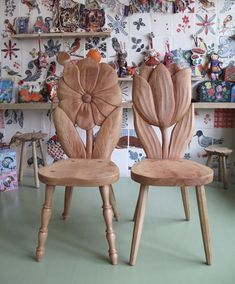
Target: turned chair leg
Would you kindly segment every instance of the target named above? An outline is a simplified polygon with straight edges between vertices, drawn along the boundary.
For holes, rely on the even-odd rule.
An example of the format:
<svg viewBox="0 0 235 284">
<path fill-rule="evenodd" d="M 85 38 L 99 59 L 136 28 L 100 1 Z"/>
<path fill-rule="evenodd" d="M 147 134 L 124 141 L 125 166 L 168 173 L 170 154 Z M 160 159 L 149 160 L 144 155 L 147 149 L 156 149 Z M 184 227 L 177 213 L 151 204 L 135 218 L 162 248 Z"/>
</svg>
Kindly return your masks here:
<svg viewBox="0 0 235 284">
<path fill-rule="evenodd" d="M 111 206 L 112 206 L 114 216 L 116 220 L 116 221 L 120 221 L 120 214 L 117 207 L 115 196 L 112 185 L 110 185 L 110 193 L 109 197 Z"/>
<path fill-rule="evenodd" d="M 137 257 L 139 246 L 142 230 L 143 226 L 145 211 L 148 192 L 148 187 L 149 186 L 141 184 L 137 205 L 137 211 L 136 213 L 134 227 L 132 240 L 130 258 L 130 262 L 129 260 L 130 265 L 135 265 Z"/>
<path fill-rule="evenodd" d="M 34 140 L 32 143 L 32 149 L 33 163 L 34 173 L 35 187 L 39 188 L 40 187 L 38 175 L 38 167 L 37 158 L 36 147 L 36 143 Z"/>
<path fill-rule="evenodd" d="M 25 148 L 25 142 L 22 142 L 21 147 L 20 158 L 19 173 L 18 180 L 19 182 L 23 180 L 24 164 Z"/>
<path fill-rule="evenodd" d="M 189 197 L 189 192 L 188 187 L 184 186 L 181 186 L 181 192 L 182 198 L 184 209 L 186 220 L 189 221 L 190 219 L 190 212 Z"/>
<path fill-rule="evenodd" d="M 106 225 L 106 237 L 108 242 L 109 248 L 109 256 L 110 260 L 113 265 L 117 264 L 118 260 L 117 249 L 116 251 L 115 242 L 115 233 L 113 229 L 112 220 L 112 207 L 109 200 L 110 190 L 109 184 L 105 186 L 100 186 L 99 188 L 103 203 L 103 214 Z"/>
<path fill-rule="evenodd" d="M 73 189 L 74 188 L 70 186 L 66 186 L 65 190 L 64 201 L 64 212 L 62 214 L 63 219 L 66 220 L 69 216 L 69 211 L 71 204 Z"/>
<path fill-rule="evenodd" d="M 51 217 L 52 199 L 55 186 L 47 185 L 46 184 L 45 195 L 45 202 L 42 209 L 41 214 L 41 226 L 39 230 L 38 237 L 38 245 L 36 249 L 36 260 L 39 261 L 43 258 L 45 250 L 45 244 L 48 234 L 48 225 Z"/>
<path fill-rule="evenodd" d="M 212 154 L 211 153 L 207 153 L 208 157 L 207 159 L 206 166 L 209 166 L 211 162 L 212 158 Z"/>
<path fill-rule="evenodd" d="M 206 200 L 205 190 L 204 186 L 196 186 L 196 192 L 198 207 L 200 221 L 202 234 L 204 247 L 206 258 L 206 263 L 209 265 L 211 265 L 212 259 L 212 255 L 211 244 L 209 228 L 208 219 L 207 203 Z"/>
</svg>

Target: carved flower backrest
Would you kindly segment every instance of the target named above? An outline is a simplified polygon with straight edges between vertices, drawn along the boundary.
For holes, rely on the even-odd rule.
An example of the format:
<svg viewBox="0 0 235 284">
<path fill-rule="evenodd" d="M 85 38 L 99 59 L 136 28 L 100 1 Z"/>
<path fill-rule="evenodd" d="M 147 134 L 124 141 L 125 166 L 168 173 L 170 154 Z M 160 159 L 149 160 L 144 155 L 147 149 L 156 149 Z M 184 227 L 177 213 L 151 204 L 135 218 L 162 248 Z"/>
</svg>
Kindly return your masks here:
<svg viewBox="0 0 235 284">
<path fill-rule="evenodd" d="M 180 69 L 176 65 L 172 65 L 169 70 L 162 63 L 153 68 L 145 66 L 141 71 L 140 75 L 135 75 L 133 79 L 133 94 L 132 92 L 133 101 L 134 123 L 137 134 L 148 158 L 167 159 L 175 159 L 182 158 L 185 150 L 192 137 L 194 118 L 193 107 L 191 103 L 192 92 L 191 85 L 191 68 Z M 158 137 L 157 133 L 152 126 L 160 128 L 161 137 Z"/>
<path fill-rule="evenodd" d="M 109 65 L 105 63 L 96 63 L 93 59 L 88 58 L 80 60 L 68 62 L 64 67 L 63 74 L 59 81 L 58 92 L 59 105 L 54 112 L 53 118 L 58 137 L 64 151 L 69 158 L 110 158 L 112 152 L 118 141 L 120 133 L 122 109 L 121 105 L 122 97 L 115 70 Z M 86 143 L 83 142 L 77 130 L 77 126 L 86 131 Z M 98 133 L 94 142 L 93 127 L 100 126 Z"/>
</svg>

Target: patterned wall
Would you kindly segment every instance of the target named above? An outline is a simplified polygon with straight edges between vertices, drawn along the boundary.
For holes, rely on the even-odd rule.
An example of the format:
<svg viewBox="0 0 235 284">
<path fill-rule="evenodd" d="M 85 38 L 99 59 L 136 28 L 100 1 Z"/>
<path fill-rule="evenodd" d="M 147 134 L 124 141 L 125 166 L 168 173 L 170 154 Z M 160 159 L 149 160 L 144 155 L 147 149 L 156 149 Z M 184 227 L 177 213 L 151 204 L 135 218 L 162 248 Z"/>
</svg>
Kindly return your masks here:
<svg viewBox="0 0 235 284">
<path fill-rule="evenodd" d="M 140 1 L 127 1 L 99 0 L 99 4 L 106 9 L 106 27 L 113 29 L 111 38 L 90 38 L 77 40 L 73 38 L 59 39 L 61 38 L 44 39 L 42 43 L 42 50 L 48 53 L 50 62 L 54 61 L 57 53 L 62 50 L 69 51 L 73 58 L 79 58 L 84 56 L 90 48 L 94 47 L 100 50 L 104 62 L 113 62 L 117 60 L 113 37 L 124 45 L 128 55 L 128 65 L 138 65 L 143 62 L 144 54 L 149 45 L 149 33 L 154 32 L 153 46 L 160 54 L 160 59 L 164 58 L 167 42 L 175 56 L 175 60 L 182 66 L 189 66 L 188 51 L 195 47 L 193 35 L 202 38 L 207 47 L 208 52 L 215 51 L 219 54 L 224 66 L 235 63 L 235 41 L 229 38 L 235 33 L 235 1 L 223 0 L 198 0 L 178 1 L 185 3 L 185 8 L 173 14 L 172 10 L 160 9 L 162 13 L 152 7 L 143 6 L 142 12 L 125 15 L 123 8 L 131 3 L 133 7 Z M 41 83 L 46 78 L 47 68 L 38 70 L 32 63 L 36 56 L 39 48 L 37 39 L 33 40 L 16 40 L 11 38 L 4 23 L 7 18 L 11 24 L 16 16 L 26 17 L 30 15 L 29 30 L 31 30 L 41 15 L 44 23 L 52 16 L 51 7 L 53 0 L 30 0 L 26 1 L 4 0 L 0 5 L 2 38 L 1 43 L 1 69 L 2 77 L 14 79 L 16 88 L 21 79 L 30 84 Z M 205 163 L 204 142 L 209 140 L 215 143 L 235 148 L 234 135 L 234 120 L 235 114 L 233 110 L 202 110 L 197 109 L 195 135 L 185 154 L 185 158 Z M 3 141 L 8 142 L 16 131 L 44 130 L 50 138 L 55 132 L 46 111 L 21 111 L 10 110 L 0 113 L 0 130 Z M 113 152 L 113 158 L 120 167 L 122 176 L 129 176 L 129 170 L 135 161 L 143 159 L 145 155 L 142 149 L 138 147 L 138 142 L 135 138 L 132 112 L 129 108 L 123 111 L 122 132 L 122 139 L 118 148 Z M 131 82 L 120 82 L 124 100 L 131 100 Z M 56 74 L 60 76 L 61 68 L 57 65 Z M 217 168 L 216 158 L 213 162 L 213 166 Z M 227 162 L 231 167 L 231 160 Z M 74 1 L 81 3 L 86 1 Z"/>
</svg>

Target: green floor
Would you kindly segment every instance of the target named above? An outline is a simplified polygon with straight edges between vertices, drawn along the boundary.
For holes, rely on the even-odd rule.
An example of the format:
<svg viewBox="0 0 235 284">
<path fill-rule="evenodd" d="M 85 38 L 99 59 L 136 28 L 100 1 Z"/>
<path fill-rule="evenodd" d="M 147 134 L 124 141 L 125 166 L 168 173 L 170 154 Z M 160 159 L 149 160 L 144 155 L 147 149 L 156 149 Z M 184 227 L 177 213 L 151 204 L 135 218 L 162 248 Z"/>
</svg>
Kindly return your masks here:
<svg viewBox="0 0 235 284">
<path fill-rule="evenodd" d="M 59 187 L 54 196 L 53 213 L 49 228 L 49 235 L 46 245 L 46 253 L 42 263 L 37 263 L 34 259 L 34 252 L 37 241 L 37 235 L 40 219 L 40 212 L 44 197 L 44 189 L 36 189 L 32 187 L 33 178 L 24 178 L 24 185 L 17 191 L 0 194 L 0 284 L 55 284 L 117 283 L 184 284 L 235 284 L 235 183 L 230 183 L 230 190 L 222 190 L 220 182 L 214 182 L 212 186 L 207 186 L 207 198 L 213 249 L 213 263 L 211 267 L 204 264 L 205 260 L 195 195 L 193 188 L 190 193 L 192 219 L 189 223 L 185 221 L 179 189 L 173 188 L 151 188 L 149 194 L 144 227 L 136 266 L 132 267 L 128 264 L 133 224 L 130 220 L 133 214 L 138 191 L 138 185 L 127 178 L 122 178 L 114 186 L 116 197 L 121 214 L 121 222 L 114 222 L 119 259 L 118 266 L 109 265 L 107 256 L 107 245 L 104 230 L 105 230 L 101 208 L 101 200 L 97 189 L 86 189 L 76 190 L 74 193 L 70 219 L 62 221 L 60 217 L 63 205 L 63 190 Z"/>
</svg>

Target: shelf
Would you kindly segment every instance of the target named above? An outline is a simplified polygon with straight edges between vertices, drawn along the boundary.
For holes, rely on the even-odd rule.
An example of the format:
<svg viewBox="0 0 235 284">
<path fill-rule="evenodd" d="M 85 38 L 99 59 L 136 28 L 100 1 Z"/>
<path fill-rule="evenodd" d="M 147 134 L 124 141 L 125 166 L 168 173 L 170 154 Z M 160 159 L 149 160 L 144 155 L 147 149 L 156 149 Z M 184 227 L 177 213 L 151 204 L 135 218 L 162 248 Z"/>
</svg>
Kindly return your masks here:
<svg viewBox="0 0 235 284">
<path fill-rule="evenodd" d="M 47 110 L 51 109 L 51 104 L 52 103 L 43 103 L 37 102 L 35 103 L 0 103 L 0 110 L 6 109 L 10 109 L 29 110 Z M 53 108 L 55 108 L 57 104 L 56 103 L 52 105 Z"/>
<path fill-rule="evenodd" d="M 215 103 L 211 102 L 197 102 L 195 103 L 194 104 L 194 108 L 199 109 L 219 109 L 217 108 L 222 109 L 235 109 L 235 103 L 227 102 L 219 102 Z"/>
<path fill-rule="evenodd" d="M 70 32 L 52 33 L 43 33 L 37 34 L 39 33 L 29 34 L 18 34 L 12 35 L 12 38 L 19 39 L 37 39 L 39 36 L 39 34 L 41 38 L 57 38 L 76 37 L 110 37 L 111 33 L 111 30 L 107 30 L 109 31 L 101 32 Z"/>
<path fill-rule="evenodd" d="M 50 110 L 52 107 L 53 109 L 59 104 L 55 103 L 51 104 L 52 103 L 0 103 L 0 110 L 9 109 L 31 110 Z M 235 103 L 228 103 L 230 102 L 224 103 L 213 103 L 199 102 L 195 102 L 194 105 L 195 109 L 219 109 L 217 108 L 226 109 L 235 109 Z M 122 102 L 123 109 L 124 108 L 132 108 L 132 102 L 130 101 L 128 102 Z"/>
<path fill-rule="evenodd" d="M 125 77 L 121 78 L 118 78 L 118 81 L 122 81 L 120 82 L 124 81 L 129 82 L 133 81 L 133 78 L 131 77 Z"/>
</svg>

